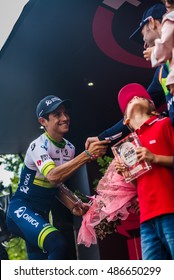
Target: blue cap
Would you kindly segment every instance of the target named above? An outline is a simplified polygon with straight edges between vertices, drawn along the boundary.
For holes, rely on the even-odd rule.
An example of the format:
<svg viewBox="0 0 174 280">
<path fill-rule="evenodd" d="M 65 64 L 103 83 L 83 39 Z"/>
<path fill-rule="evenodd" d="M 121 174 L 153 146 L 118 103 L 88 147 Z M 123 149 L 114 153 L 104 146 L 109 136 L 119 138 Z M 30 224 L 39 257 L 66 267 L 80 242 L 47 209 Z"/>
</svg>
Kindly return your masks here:
<svg viewBox="0 0 174 280">
<path fill-rule="evenodd" d="M 147 9 L 146 10 L 144 13 L 141 21 L 138 28 L 135 30 L 129 38 L 129 39 L 133 39 L 138 42 L 142 43 L 143 42 L 143 38 L 141 32 L 142 29 L 145 24 L 148 23 L 149 19 L 149 18 L 158 19 L 162 19 L 163 15 L 166 13 L 166 9 L 165 5 L 161 3 L 158 3 L 154 5 Z"/>
<path fill-rule="evenodd" d="M 36 111 L 37 118 L 43 117 L 43 116 L 52 112 L 58 108 L 61 105 L 65 106 L 67 108 L 71 107 L 72 103 L 72 101 L 67 99 L 65 100 L 63 100 L 58 97 L 53 95 L 48 95 L 50 96 L 47 96 L 40 101 L 37 106 Z"/>
</svg>

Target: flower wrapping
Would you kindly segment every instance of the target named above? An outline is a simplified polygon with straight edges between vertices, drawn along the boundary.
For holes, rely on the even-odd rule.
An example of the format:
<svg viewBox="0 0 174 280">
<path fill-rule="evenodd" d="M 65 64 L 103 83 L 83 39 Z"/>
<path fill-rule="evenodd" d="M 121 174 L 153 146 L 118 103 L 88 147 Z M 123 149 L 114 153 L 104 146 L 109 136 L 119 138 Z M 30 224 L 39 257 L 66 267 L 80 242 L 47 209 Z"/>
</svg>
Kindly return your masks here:
<svg viewBox="0 0 174 280">
<path fill-rule="evenodd" d="M 110 222 L 118 221 L 127 219 L 129 213 L 129 208 L 135 203 L 137 196 L 137 191 L 135 186 L 131 182 L 127 183 L 125 182 L 124 177 L 119 175 L 116 171 L 115 166 L 115 159 L 113 159 L 106 171 L 104 175 L 100 180 L 97 186 L 96 191 L 97 195 L 90 197 L 91 201 L 91 205 L 89 209 L 86 214 L 82 218 L 82 223 L 78 233 L 77 242 L 79 244 L 83 244 L 87 247 L 97 243 L 97 232 L 100 232 L 100 238 L 105 237 L 106 233 L 102 230 L 103 231 L 99 230 L 99 224 L 105 224 L 105 221 Z M 116 229 L 116 222 L 115 224 L 115 231 Z"/>
</svg>

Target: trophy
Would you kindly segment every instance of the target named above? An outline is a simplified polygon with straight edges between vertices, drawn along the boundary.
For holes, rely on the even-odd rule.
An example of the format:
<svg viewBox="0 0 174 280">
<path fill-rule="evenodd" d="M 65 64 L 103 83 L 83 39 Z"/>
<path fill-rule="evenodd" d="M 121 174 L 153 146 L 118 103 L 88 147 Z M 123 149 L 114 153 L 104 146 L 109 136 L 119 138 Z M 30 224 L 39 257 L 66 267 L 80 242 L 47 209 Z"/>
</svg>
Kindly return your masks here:
<svg viewBox="0 0 174 280">
<path fill-rule="evenodd" d="M 139 163 L 137 158 L 136 149 L 137 147 L 141 147 L 141 144 L 139 139 L 136 133 L 134 131 L 111 147 L 113 153 L 116 159 L 125 164 L 126 169 L 123 173 L 122 175 L 124 176 L 126 182 L 129 182 L 144 174 L 144 173 L 148 171 L 152 168 L 150 163 L 144 160 Z"/>
</svg>

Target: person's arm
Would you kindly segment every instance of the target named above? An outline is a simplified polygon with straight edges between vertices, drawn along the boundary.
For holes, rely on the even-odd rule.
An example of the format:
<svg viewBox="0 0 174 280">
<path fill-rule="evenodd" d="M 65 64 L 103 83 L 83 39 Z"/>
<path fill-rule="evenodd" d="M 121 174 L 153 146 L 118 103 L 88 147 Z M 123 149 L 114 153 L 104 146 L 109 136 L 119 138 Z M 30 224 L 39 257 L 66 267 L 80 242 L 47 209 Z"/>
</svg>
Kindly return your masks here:
<svg viewBox="0 0 174 280">
<path fill-rule="evenodd" d="M 173 168 L 173 161 L 174 157 L 172 156 L 166 156 L 153 154 L 153 159 L 152 163 L 153 163 L 167 167 L 172 168 Z"/>
<path fill-rule="evenodd" d="M 103 140 L 108 137 L 121 133 L 122 133 L 118 139 L 119 140 L 123 139 L 123 138 L 129 134 L 130 134 L 130 131 L 128 127 L 123 124 L 123 119 L 122 119 L 113 126 L 107 129 L 99 134 L 98 137 L 99 140 Z"/>
<path fill-rule="evenodd" d="M 63 182 L 69 178 L 76 171 L 84 164 L 99 157 L 104 155 L 106 153 L 107 149 L 107 144 L 110 142 L 105 140 L 106 141 L 98 141 L 90 144 L 90 145 L 87 151 L 84 151 L 73 159 L 59 166 L 52 168 L 46 175 L 47 180 L 54 186 L 56 186 L 61 182 Z"/>
<path fill-rule="evenodd" d="M 122 119 L 113 126 L 105 130 L 98 135 L 99 136 L 89 137 L 87 138 L 85 144 L 85 148 L 88 149 L 89 145 L 94 142 L 99 140 L 101 141 L 106 139 L 117 134 L 120 134 L 118 138 L 117 139 L 118 141 L 122 139 L 127 136 L 130 132 L 130 131 L 127 126 L 126 127 L 123 123 L 123 119 Z"/>
<path fill-rule="evenodd" d="M 143 161 L 144 160 L 148 162 L 160 165 L 171 168 L 173 168 L 173 156 L 169 156 L 161 155 L 154 154 L 148 150 L 148 149 L 144 147 L 140 147 L 139 149 L 138 147 L 136 151 L 139 162 Z"/>
<path fill-rule="evenodd" d="M 166 64 L 164 64 L 159 66 L 158 66 L 155 71 L 153 78 L 150 84 L 147 89 L 147 91 L 151 97 L 155 105 L 155 106 L 160 113 L 167 109 L 165 94 L 164 90 L 160 82 L 160 80 L 166 78 L 169 72 L 168 73 L 168 68 Z"/>
</svg>

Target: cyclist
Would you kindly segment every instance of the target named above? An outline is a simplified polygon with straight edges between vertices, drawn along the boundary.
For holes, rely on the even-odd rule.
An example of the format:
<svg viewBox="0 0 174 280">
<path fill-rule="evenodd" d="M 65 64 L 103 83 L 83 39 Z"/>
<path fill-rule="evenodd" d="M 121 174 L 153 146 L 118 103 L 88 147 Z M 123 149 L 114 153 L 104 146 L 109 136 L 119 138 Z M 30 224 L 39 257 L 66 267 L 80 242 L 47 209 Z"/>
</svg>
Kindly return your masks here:
<svg viewBox="0 0 174 280">
<path fill-rule="evenodd" d="M 24 165 L 20 177 L 20 181 L 16 192 L 12 197 L 8 208 L 6 221 L 9 231 L 13 234 L 21 237 L 25 240 L 28 254 L 28 259 L 64 259 L 66 254 L 66 242 L 64 237 L 60 230 L 51 225 L 49 221 L 49 214 L 52 202 L 62 182 L 66 180 L 79 168 L 88 161 L 95 160 L 98 156 L 102 156 L 106 153 L 108 141 L 99 141 L 91 144 L 88 150 L 84 151 L 75 157 L 75 150 L 74 145 L 64 138 L 64 134 L 69 131 L 70 119 L 67 109 L 71 106 L 71 100 L 62 100 L 56 96 L 50 95 L 42 99 L 37 106 L 36 112 L 39 123 L 44 127 L 45 132 L 32 142 L 29 146 L 24 161 Z M 82 203 L 81 206 L 73 209 L 73 215 L 83 215 L 87 209 L 86 205 Z"/>
</svg>

